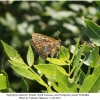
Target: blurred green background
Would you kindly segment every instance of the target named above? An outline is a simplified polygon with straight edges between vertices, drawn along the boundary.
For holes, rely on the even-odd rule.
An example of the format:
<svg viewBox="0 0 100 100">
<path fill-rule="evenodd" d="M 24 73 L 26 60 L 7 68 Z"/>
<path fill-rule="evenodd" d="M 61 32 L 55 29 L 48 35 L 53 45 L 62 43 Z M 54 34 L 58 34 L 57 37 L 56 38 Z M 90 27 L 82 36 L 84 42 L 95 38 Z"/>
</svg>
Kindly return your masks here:
<svg viewBox="0 0 100 100">
<path fill-rule="evenodd" d="M 86 40 L 88 44 L 88 40 L 89 40 L 82 32 L 82 27 L 85 27 L 85 24 L 82 18 L 82 16 L 89 19 L 93 20 L 96 23 L 100 25 L 100 15 L 98 5 L 93 1 L 0 1 L 0 40 L 2 40 L 17 50 L 20 54 L 23 59 L 24 59 L 25 63 L 27 63 L 26 58 L 28 47 L 30 43 L 32 33 L 37 32 L 54 38 L 57 39 L 57 31 L 60 31 L 60 38 L 63 42 L 63 45 L 67 47 L 68 47 L 69 44 L 75 44 L 74 38 L 79 36 L 80 34 L 81 38 L 81 41 L 79 42 L 84 43 Z M 8 58 L 4 51 L 3 47 L 0 43 L 0 71 L 3 63 L 3 65 L 6 72 L 7 72 L 11 87 L 12 87 L 14 91 L 19 92 L 21 91 L 21 81 L 20 76 L 13 71 L 10 67 L 9 63 L 8 62 Z M 30 86 L 29 91 L 32 92 L 41 92 L 41 89 L 45 90 L 43 89 L 46 89 L 35 81 L 26 80 L 29 86 Z M 37 63 L 37 60 L 38 56 L 36 51 L 34 49 L 35 57 L 35 63 Z"/>
</svg>

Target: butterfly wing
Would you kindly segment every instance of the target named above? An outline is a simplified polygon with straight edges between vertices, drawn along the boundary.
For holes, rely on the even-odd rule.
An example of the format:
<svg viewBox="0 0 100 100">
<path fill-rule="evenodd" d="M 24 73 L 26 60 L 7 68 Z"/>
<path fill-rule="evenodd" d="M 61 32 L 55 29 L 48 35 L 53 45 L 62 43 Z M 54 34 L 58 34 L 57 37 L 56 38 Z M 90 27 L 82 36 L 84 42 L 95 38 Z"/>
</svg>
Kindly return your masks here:
<svg viewBox="0 0 100 100">
<path fill-rule="evenodd" d="M 49 54 L 52 58 L 53 57 L 57 54 L 57 46 L 61 45 L 60 44 L 60 42 L 59 41 L 47 36 L 36 33 L 34 33 L 33 32 L 32 37 L 31 43 L 32 45 L 37 51 L 40 56 L 45 59 L 46 58 L 47 58 Z"/>
</svg>

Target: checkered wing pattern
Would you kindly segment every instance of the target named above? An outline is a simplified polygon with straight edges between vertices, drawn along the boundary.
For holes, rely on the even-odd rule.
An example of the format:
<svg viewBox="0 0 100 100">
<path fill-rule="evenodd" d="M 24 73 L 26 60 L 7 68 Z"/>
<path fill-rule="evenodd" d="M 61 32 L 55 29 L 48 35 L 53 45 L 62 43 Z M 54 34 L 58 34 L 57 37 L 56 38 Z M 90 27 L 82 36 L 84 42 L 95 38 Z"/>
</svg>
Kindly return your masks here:
<svg viewBox="0 0 100 100">
<path fill-rule="evenodd" d="M 46 59 L 48 56 L 53 57 L 57 56 L 58 52 L 58 46 L 62 45 L 61 44 L 61 40 L 56 40 L 50 37 L 37 33 L 33 33 L 32 35 L 32 39 L 31 42 L 32 46 L 36 49 L 38 53 L 42 58 Z"/>
</svg>

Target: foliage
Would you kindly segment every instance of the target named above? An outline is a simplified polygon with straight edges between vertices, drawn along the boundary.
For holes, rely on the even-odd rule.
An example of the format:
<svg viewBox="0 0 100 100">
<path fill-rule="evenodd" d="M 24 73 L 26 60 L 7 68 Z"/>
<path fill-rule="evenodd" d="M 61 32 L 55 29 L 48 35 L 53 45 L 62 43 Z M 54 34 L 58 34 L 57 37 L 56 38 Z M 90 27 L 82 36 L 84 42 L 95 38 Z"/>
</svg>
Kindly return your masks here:
<svg viewBox="0 0 100 100">
<path fill-rule="evenodd" d="M 2 1 L 0 3 L 0 39 L 5 51 L 8 56 L 7 58 L 1 46 L 0 47 L 1 51 L 0 52 L 0 60 L 2 68 L 0 67 L 1 72 L 0 73 L 0 92 L 14 92 L 18 91 L 23 92 L 30 92 L 30 88 L 32 92 L 73 92 L 77 93 L 86 92 L 98 92 L 100 88 L 100 63 L 99 59 L 100 33 L 99 19 L 100 13 L 96 12 L 100 3 L 99 1 L 95 2 L 85 2 L 53 1 L 33 1 L 35 2 L 29 1 L 21 1 L 17 2 L 12 0 L 12 2 Z M 46 58 L 47 63 L 39 57 L 38 59 L 36 53 L 32 51 L 30 44 L 31 34 L 34 32 L 36 32 L 47 35 L 47 36 L 56 37 L 56 31 L 60 31 L 60 37 L 63 42 L 63 46 L 59 47 L 59 58 Z M 85 16 L 82 20 L 81 16 Z M 74 38 L 79 35 L 81 35 L 77 38 Z M 82 29 L 81 27 L 86 27 Z M 28 46 L 28 51 L 27 49 Z M 37 88 L 34 87 L 39 87 Z"/>
<path fill-rule="evenodd" d="M 70 51 L 66 48 L 62 46 L 60 47 L 59 48 L 59 59 L 55 58 L 47 58 L 46 60 L 50 62 L 47 64 L 43 64 L 39 63 L 36 65 L 33 64 L 34 55 L 32 51 L 31 46 L 29 46 L 27 54 L 27 61 L 28 65 L 23 61 L 21 57 L 16 50 L 11 47 L 2 41 L 1 41 L 6 52 L 9 58 L 10 58 L 9 63 L 11 64 L 11 68 L 17 73 L 23 77 L 24 77 L 31 80 L 35 80 L 42 85 L 45 86 L 46 90 L 44 91 L 49 92 L 97 92 L 99 91 L 100 83 L 100 62 L 99 49 L 95 42 L 93 40 L 93 43 L 95 43 L 94 47 L 90 47 L 85 44 L 79 46 L 80 38 L 76 38 L 75 41 L 76 41 L 76 45 L 73 46 L 74 50 L 72 52 L 72 57 Z M 89 26 L 91 26 L 91 30 L 95 29 L 94 28 L 94 27 L 100 29 L 95 23 L 92 27 L 93 22 L 87 19 L 84 19 L 85 23 L 88 25 L 87 28 L 84 30 L 90 30 L 88 27 Z M 82 70 L 83 63 L 84 65 L 86 60 L 88 64 L 87 68 L 88 67 L 87 73 L 85 73 L 83 69 Z M 47 79 L 47 84 L 42 78 L 42 77 L 44 74 Z M 6 86 L 8 85 L 2 86 L 1 84 L 1 91 L 2 89 L 3 88 L 10 88 Z M 95 35 L 96 32 L 94 30 L 92 33 L 91 31 L 91 36 Z M 33 67 L 38 71 L 41 73 L 36 73 L 32 68 Z M 6 83 L 5 79 L 6 77 L 2 76 L 4 77 L 0 78 L 4 80 L 2 82 Z M 90 63 L 89 61 L 88 63 L 87 59 L 91 59 Z M 26 91 L 28 87 L 24 87 L 24 88 Z M 98 42 L 100 41 L 98 38 Z M 88 54 L 90 55 L 92 56 L 88 56 Z M 95 37 L 92 38 L 96 39 Z M 23 82 L 26 84 L 28 84 L 24 82 L 26 81 Z M 92 68 L 92 72 L 91 70 Z M 52 88 L 53 86 L 53 90 Z"/>
</svg>

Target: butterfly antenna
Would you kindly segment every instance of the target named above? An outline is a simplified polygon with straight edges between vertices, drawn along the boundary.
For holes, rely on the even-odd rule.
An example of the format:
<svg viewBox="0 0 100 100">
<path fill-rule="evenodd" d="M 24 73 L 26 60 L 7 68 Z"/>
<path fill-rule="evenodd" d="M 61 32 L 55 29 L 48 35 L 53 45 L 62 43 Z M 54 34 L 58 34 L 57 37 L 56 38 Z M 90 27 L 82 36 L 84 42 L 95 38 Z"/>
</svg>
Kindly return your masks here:
<svg viewBox="0 0 100 100">
<path fill-rule="evenodd" d="M 60 33 L 61 32 L 57 31 L 58 37 L 59 40 L 60 38 Z"/>
<path fill-rule="evenodd" d="M 58 40 L 61 41 L 61 46 L 62 44 L 63 46 L 63 40 L 62 42 L 60 36 L 60 32 L 58 30 L 57 32 L 58 36 Z"/>
</svg>

